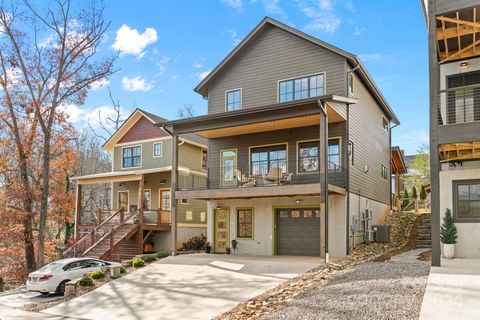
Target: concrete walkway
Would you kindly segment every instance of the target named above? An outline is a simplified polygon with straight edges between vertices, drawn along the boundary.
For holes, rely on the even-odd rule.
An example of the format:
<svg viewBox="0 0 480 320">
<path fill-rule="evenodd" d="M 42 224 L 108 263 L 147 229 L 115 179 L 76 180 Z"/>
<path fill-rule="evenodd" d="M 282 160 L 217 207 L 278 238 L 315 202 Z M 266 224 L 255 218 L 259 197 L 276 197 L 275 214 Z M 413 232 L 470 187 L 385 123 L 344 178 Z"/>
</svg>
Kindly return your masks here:
<svg viewBox="0 0 480 320">
<path fill-rule="evenodd" d="M 427 320 L 431 319 L 444 320 L 480 319 L 480 259 L 442 259 L 441 263 L 442 267 L 432 267 L 428 280 L 426 291 L 423 301 L 420 317 L 421 320 Z"/>
<path fill-rule="evenodd" d="M 271 288 L 290 278 L 318 266 L 321 262 L 319 258 L 303 257 L 259 257 L 192 254 L 165 258 L 79 297 L 45 310 L 44 313 L 63 316 L 73 315 L 85 319 L 209 319 L 231 309 L 238 304 Z"/>
</svg>

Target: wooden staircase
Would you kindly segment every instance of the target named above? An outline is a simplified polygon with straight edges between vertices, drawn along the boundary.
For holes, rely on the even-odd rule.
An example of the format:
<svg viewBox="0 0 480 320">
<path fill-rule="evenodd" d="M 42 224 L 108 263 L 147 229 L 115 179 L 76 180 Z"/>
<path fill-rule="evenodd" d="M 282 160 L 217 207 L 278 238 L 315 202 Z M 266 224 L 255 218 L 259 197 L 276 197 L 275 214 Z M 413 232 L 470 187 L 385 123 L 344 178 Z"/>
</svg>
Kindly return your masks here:
<svg viewBox="0 0 480 320">
<path fill-rule="evenodd" d="M 417 232 L 416 247 L 419 248 L 431 248 L 431 214 L 424 214 L 420 215 L 420 223 Z"/>
<path fill-rule="evenodd" d="M 103 237 L 95 244 L 83 253 L 84 256 L 93 257 L 101 259 L 117 260 L 130 259 L 139 253 L 139 247 L 137 237 L 135 237 L 139 230 L 139 225 L 131 223 L 127 223 L 122 225 L 121 225 L 114 231 Z M 129 241 L 131 239 L 134 241 Z"/>
<path fill-rule="evenodd" d="M 138 218 L 138 212 L 135 212 L 126 217 L 122 208 L 114 214 L 84 236 L 64 252 L 62 253 L 62 257 L 70 257 L 74 256 L 93 257 L 101 259 L 120 260 L 130 259 L 136 255 L 141 253 L 143 236 L 139 231 Z"/>
</svg>

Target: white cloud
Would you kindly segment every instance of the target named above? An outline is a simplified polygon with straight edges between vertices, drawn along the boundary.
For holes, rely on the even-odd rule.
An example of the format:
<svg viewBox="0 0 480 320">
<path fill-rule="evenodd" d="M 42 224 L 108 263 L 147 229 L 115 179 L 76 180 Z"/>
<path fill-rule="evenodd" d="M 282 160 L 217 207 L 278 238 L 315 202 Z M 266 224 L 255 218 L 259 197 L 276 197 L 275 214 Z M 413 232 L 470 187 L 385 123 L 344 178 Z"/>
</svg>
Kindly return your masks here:
<svg viewBox="0 0 480 320">
<path fill-rule="evenodd" d="M 131 54 L 141 58 L 145 54 L 143 51 L 147 45 L 154 43 L 158 40 L 157 31 L 153 28 L 146 28 L 143 33 L 139 33 L 139 31 L 130 27 L 124 23 L 116 32 L 115 42 L 111 47 L 115 49 L 124 54 Z"/>
<path fill-rule="evenodd" d="M 204 79 L 210 74 L 212 70 L 211 69 L 197 74 L 195 75 L 197 76 L 199 80 L 203 80 Z"/>
<path fill-rule="evenodd" d="M 411 60 L 412 54 L 407 52 L 403 52 L 399 52 L 385 53 L 379 52 L 360 54 L 359 56 L 362 61 L 366 63 L 370 63 L 372 65 L 380 64 L 384 64 L 388 61 L 388 65 L 393 65 L 404 64 Z"/>
<path fill-rule="evenodd" d="M 171 80 L 176 80 L 181 76 L 178 74 L 172 74 L 170 77 Z"/>
<path fill-rule="evenodd" d="M 195 62 L 193 65 L 194 68 L 198 69 L 202 67 L 204 65 L 198 62 Z"/>
<path fill-rule="evenodd" d="M 241 0 L 220 0 L 221 3 L 236 10 L 236 11 L 241 12 L 243 9 L 243 1 Z"/>
<path fill-rule="evenodd" d="M 421 147 L 426 144 L 429 145 L 429 132 L 423 128 L 418 130 L 410 131 L 408 133 L 404 133 L 399 136 L 397 136 L 396 139 L 394 134 L 394 144 L 399 146 L 406 151 L 406 154 L 410 154 L 414 153 Z"/>
<path fill-rule="evenodd" d="M 228 29 L 230 30 L 226 30 L 226 31 L 231 37 L 233 41 L 233 46 L 237 46 L 241 41 L 241 39 L 237 37 L 237 31 L 234 29 Z"/>
<path fill-rule="evenodd" d="M 104 87 L 109 85 L 110 81 L 108 79 L 104 78 L 103 79 L 96 81 L 92 83 L 91 83 L 90 87 L 95 91 L 96 91 Z"/>
<path fill-rule="evenodd" d="M 353 35 L 354 34 L 356 36 L 360 36 L 365 30 L 365 28 L 360 28 L 362 27 L 355 26 L 354 31 Z"/>
<path fill-rule="evenodd" d="M 157 74 L 157 76 L 162 76 L 165 72 L 167 70 L 167 66 L 171 59 L 169 58 L 171 57 L 163 56 L 159 60 L 156 65 L 158 66 L 159 70 L 159 71 Z"/>
<path fill-rule="evenodd" d="M 309 20 L 305 27 L 307 29 L 316 30 L 333 34 L 338 29 L 342 22 L 341 16 L 346 14 L 344 9 L 345 8 L 352 14 L 355 10 L 352 1 L 338 0 L 298 0 L 297 2 L 299 10 L 304 13 Z M 340 6 L 343 8 L 337 8 Z"/>
<path fill-rule="evenodd" d="M 117 116 L 117 112 L 112 106 L 106 105 L 101 106 L 84 111 L 84 112 L 81 118 L 82 122 L 90 124 L 94 128 L 99 126 L 98 123 L 100 120 L 102 123 L 106 123 L 108 118 L 115 119 Z M 122 107 L 120 113 L 120 118 L 126 119 L 131 112 Z"/>
<path fill-rule="evenodd" d="M 69 104 L 65 105 L 61 105 L 59 108 L 59 111 L 64 113 L 68 115 L 70 121 L 74 123 L 79 121 L 82 120 L 83 116 L 85 115 L 85 111 L 74 104 Z"/>
<path fill-rule="evenodd" d="M 137 76 L 133 78 L 128 78 L 126 75 L 122 80 L 122 86 L 124 90 L 131 91 L 143 91 L 145 92 L 151 90 L 153 87 L 153 82 L 148 82 L 144 79 L 139 76 Z"/>
</svg>

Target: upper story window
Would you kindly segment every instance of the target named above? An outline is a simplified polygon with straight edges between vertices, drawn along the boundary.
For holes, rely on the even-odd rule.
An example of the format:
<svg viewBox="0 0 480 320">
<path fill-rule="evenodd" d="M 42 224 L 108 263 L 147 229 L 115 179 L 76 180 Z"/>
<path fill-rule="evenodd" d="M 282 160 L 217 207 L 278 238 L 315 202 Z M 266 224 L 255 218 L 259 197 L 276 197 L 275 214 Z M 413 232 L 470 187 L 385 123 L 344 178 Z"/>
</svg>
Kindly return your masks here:
<svg viewBox="0 0 480 320">
<path fill-rule="evenodd" d="M 318 172 L 319 168 L 319 141 L 298 142 L 298 173 Z"/>
<path fill-rule="evenodd" d="M 351 72 L 349 73 L 348 74 L 348 78 L 347 82 L 348 90 L 348 94 L 351 95 L 354 93 L 354 80 L 353 73 Z"/>
<path fill-rule="evenodd" d="M 354 142 L 350 140 L 349 142 L 348 149 L 349 162 L 353 167 L 354 163 Z"/>
<path fill-rule="evenodd" d="M 382 163 L 381 168 L 381 176 L 384 180 L 388 180 L 388 171 L 386 167 L 386 165 L 385 167 Z"/>
<path fill-rule="evenodd" d="M 269 174 L 270 170 L 276 168 L 280 169 L 281 173 L 287 173 L 287 147 L 286 143 L 281 145 L 267 146 L 263 147 L 251 148 L 251 175 L 265 175 Z"/>
<path fill-rule="evenodd" d="M 324 94 L 324 74 L 315 75 L 286 80 L 279 81 L 279 102 L 284 102 L 303 99 L 311 97 L 320 96 Z"/>
<path fill-rule="evenodd" d="M 328 169 L 331 170 L 335 170 L 339 168 L 340 166 L 341 161 L 341 157 L 340 138 L 329 138 L 328 143 Z"/>
<path fill-rule="evenodd" d="M 202 149 L 201 152 L 201 169 L 203 170 L 207 170 L 207 164 L 208 154 L 207 150 Z"/>
<path fill-rule="evenodd" d="M 160 142 L 158 143 L 154 143 L 153 146 L 153 156 L 156 157 L 161 157 L 162 155 L 162 143 Z"/>
<path fill-rule="evenodd" d="M 383 128 L 388 134 L 389 130 L 389 122 L 384 116 L 383 118 Z"/>
<path fill-rule="evenodd" d="M 232 111 L 241 109 L 241 89 L 237 89 L 235 90 L 227 91 L 226 94 L 226 111 Z"/>
<path fill-rule="evenodd" d="M 122 167 L 124 168 L 139 167 L 141 166 L 141 146 L 136 146 L 132 147 L 124 147 L 122 151 Z"/>
</svg>

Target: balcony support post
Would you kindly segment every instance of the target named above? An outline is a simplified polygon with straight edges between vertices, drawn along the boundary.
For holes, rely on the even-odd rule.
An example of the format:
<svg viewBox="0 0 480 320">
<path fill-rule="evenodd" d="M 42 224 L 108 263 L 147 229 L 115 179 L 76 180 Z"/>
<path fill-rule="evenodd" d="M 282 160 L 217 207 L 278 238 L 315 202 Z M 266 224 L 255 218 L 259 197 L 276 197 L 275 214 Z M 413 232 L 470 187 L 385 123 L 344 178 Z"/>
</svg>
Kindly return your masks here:
<svg viewBox="0 0 480 320">
<path fill-rule="evenodd" d="M 319 139 L 320 171 L 320 202 L 321 220 L 325 221 L 323 222 L 324 231 L 320 230 L 321 238 L 320 237 L 321 245 L 320 243 L 321 249 L 320 256 L 325 259 L 325 263 L 329 263 L 328 234 L 328 225 L 329 227 L 328 218 L 328 164 L 328 118 L 325 103 L 323 102 L 319 102 L 320 111 L 319 132 Z M 322 223 L 319 227 L 322 228 Z"/>
<path fill-rule="evenodd" d="M 138 205 L 137 203 L 139 222 L 139 227 L 138 231 L 139 235 L 138 239 L 139 245 L 139 250 L 142 255 L 143 253 L 143 239 L 144 217 L 144 206 L 143 208 L 144 202 L 144 175 L 142 174 L 139 181 L 138 196 Z"/>
<path fill-rule="evenodd" d="M 172 159 L 171 182 L 171 242 L 171 255 L 177 255 L 177 248 L 176 244 L 177 240 L 177 201 L 175 195 L 178 185 L 178 137 L 176 134 L 172 134 Z"/>
<path fill-rule="evenodd" d="M 76 198 L 75 217 L 74 237 L 74 239 L 77 239 L 79 230 L 78 231 L 81 221 L 81 215 L 80 210 L 81 212 L 82 194 L 82 185 L 79 183 L 77 183 L 76 188 Z"/>
</svg>

